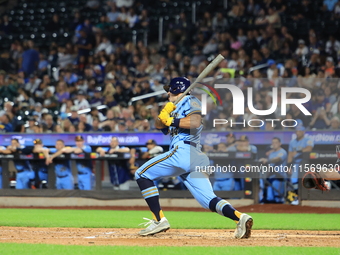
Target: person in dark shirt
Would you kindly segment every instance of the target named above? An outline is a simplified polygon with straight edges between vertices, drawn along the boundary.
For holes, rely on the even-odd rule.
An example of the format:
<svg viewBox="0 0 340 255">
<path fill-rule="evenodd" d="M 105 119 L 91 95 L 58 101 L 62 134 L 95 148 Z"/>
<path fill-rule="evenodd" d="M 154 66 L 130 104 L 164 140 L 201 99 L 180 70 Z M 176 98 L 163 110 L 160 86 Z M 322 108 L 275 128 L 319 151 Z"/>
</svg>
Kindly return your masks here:
<svg viewBox="0 0 340 255">
<path fill-rule="evenodd" d="M 80 37 L 77 41 L 76 44 L 78 48 L 78 58 L 82 56 L 88 57 L 89 55 L 90 50 L 92 50 L 92 45 L 90 40 L 85 30 L 83 29 L 81 30 L 80 31 Z"/>
<path fill-rule="evenodd" d="M 26 76 L 28 76 L 32 73 L 37 70 L 38 65 L 39 61 L 39 52 L 34 49 L 34 45 L 33 41 L 29 40 L 27 43 L 27 50 L 24 51 L 22 55 L 22 69 L 24 72 Z"/>
<path fill-rule="evenodd" d="M 70 110 L 71 110 L 71 116 L 68 117 L 68 118 L 72 124 L 73 125 L 78 125 L 79 121 L 78 110 L 79 109 L 75 106 L 72 106 Z"/>
<path fill-rule="evenodd" d="M 50 33 L 56 32 L 56 33 L 60 31 L 61 27 L 62 27 L 59 20 L 59 16 L 56 14 L 54 14 L 52 18 L 47 25 L 45 29 L 46 29 L 46 32 L 52 32 Z"/>
<path fill-rule="evenodd" d="M 142 82 L 143 90 L 143 94 L 147 94 L 155 92 L 151 89 L 149 81 L 144 81 Z M 150 97 L 150 98 L 143 99 L 144 104 L 148 105 L 152 105 L 150 104 L 154 103 L 155 99 L 154 97 Z"/>
<path fill-rule="evenodd" d="M 90 103 L 91 107 L 95 107 L 103 104 L 104 103 L 104 99 L 102 95 L 102 91 L 101 87 L 96 87 L 94 91 L 94 97 L 92 97 L 89 103 Z"/>
</svg>

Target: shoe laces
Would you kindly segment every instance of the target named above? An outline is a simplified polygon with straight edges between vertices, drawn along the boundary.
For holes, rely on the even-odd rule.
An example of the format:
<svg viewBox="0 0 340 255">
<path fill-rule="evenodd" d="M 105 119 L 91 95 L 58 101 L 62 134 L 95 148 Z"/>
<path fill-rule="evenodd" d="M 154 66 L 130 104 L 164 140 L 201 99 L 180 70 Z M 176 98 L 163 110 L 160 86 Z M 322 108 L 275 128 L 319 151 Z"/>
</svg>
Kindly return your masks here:
<svg viewBox="0 0 340 255">
<path fill-rule="evenodd" d="M 155 222 L 153 219 L 144 218 L 142 218 L 148 222 L 146 222 L 140 223 L 139 226 L 141 225 L 146 226 L 148 226 Z"/>
</svg>

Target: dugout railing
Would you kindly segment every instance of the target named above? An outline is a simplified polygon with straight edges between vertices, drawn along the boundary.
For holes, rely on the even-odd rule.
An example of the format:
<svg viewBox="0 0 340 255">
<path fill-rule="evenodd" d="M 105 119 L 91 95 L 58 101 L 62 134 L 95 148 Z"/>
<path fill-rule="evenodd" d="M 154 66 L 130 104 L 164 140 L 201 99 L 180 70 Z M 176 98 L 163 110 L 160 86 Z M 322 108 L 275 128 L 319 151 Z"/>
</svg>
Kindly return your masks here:
<svg viewBox="0 0 340 255">
<path fill-rule="evenodd" d="M 10 188 L 10 178 L 14 169 L 9 169 L 10 161 L 19 160 L 26 160 L 30 161 L 37 160 L 44 160 L 41 154 L 15 155 L 0 155 L 0 159 L 2 164 L 2 183 L 3 189 L 0 189 L 0 196 L 31 197 L 82 197 L 105 200 L 140 198 L 142 194 L 137 190 L 112 190 L 103 189 L 102 183 L 103 175 L 102 162 L 107 163 L 108 160 L 126 160 L 130 157 L 130 153 L 121 153 L 109 155 L 101 157 L 96 153 L 91 153 L 87 154 L 71 154 L 68 156 L 71 161 L 78 160 L 95 160 L 95 172 L 96 180 L 94 189 L 89 191 L 79 190 L 55 190 L 55 176 L 53 164 L 48 167 L 48 189 L 30 189 L 18 190 Z M 318 190 L 308 190 L 303 188 L 301 180 L 308 166 L 315 165 L 313 166 L 328 164 L 336 165 L 338 159 L 337 154 L 333 151 L 324 151 L 320 152 L 304 153 L 302 163 L 303 167 L 299 174 L 299 196 L 300 202 L 303 200 L 328 200 L 332 201 L 340 199 L 340 191 L 339 182 L 331 181 L 332 189 L 324 193 Z M 234 191 L 215 191 L 217 195 L 224 198 L 249 199 L 253 200 L 255 204 L 259 202 L 261 189 L 258 181 L 262 178 L 265 184 L 271 185 L 265 182 L 266 176 L 260 173 L 252 172 L 246 172 L 243 177 L 244 179 L 244 190 Z M 247 152 L 214 152 L 212 153 L 207 153 L 210 159 L 212 159 L 217 163 L 221 160 L 226 160 L 231 161 L 235 160 L 242 161 L 244 166 L 250 167 L 261 165 L 258 161 L 254 159 L 254 155 Z M 193 198 L 188 190 L 170 190 L 164 191 L 160 190 L 160 194 L 162 198 Z M 73 173 L 76 174 L 75 164 L 71 163 Z M 287 188 L 285 191 L 289 190 L 289 182 L 287 182 Z M 210 175 L 213 181 L 214 176 Z"/>
<path fill-rule="evenodd" d="M 10 161 L 19 160 L 27 160 L 29 161 L 44 160 L 43 155 L 35 153 L 25 155 L 21 154 L 9 155 L 0 155 L 0 159 L 2 163 L 2 181 L 3 189 L 0 189 L 0 196 L 33 197 L 83 197 L 104 200 L 126 199 L 133 198 L 141 198 L 140 190 L 111 190 L 103 189 L 102 184 L 103 177 L 102 164 L 103 160 L 106 164 L 108 160 L 125 160 L 129 159 L 130 155 L 129 153 L 120 153 L 108 155 L 101 157 L 96 153 L 70 154 L 60 156 L 70 160 L 73 174 L 76 174 L 75 164 L 71 161 L 78 160 L 95 160 L 95 172 L 94 172 L 96 179 L 94 189 L 89 191 L 79 190 L 55 190 L 55 181 L 56 179 L 53 164 L 48 166 L 48 189 L 25 189 L 19 190 L 10 188 L 10 179 L 13 175 L 14 169 L 10 169 Z M 258 195 L 259 191 L 258 178 L 258 174 L 248 173 L 244 175 L 245 181 L 244 190 L 234 191 L 216 191 L 217 195 L 224 198 L 249 199 L 254 200 L 254 203 L 258 203 Z M 234 159 L 241 160 L 248 166 L 255 165 L 259 163 L 253 160 L 253 154 L 246 152 L 229 152 L 227 153 L 208 153 L 210 158 L 218 160 L 222 158 L 230 160 Z M 160 196 L 163 198 L 192 198 L 192 196 L 188 190 L 168 190 L 166 191 L 160 190 Z"/>
<path fill-rule="evenodd" d="M 322 151 L 318 152 L 304 153 L 303 158 L 301 171 L 299 171 L 299 200 L 326 200 L 331 201 L 340 200 L 340 181 L 330 181 L 332 188 L 331 190 L 324 192 L 319 191 L 321 190 L 309 189 L 304 189 L 301 180 L 304 174 L 311 169 L 314 168 L 317 170 L 327 169 L 330 166 L 335 166 L 339 165 L 340 167 L 340 162 L 336 151 Z"/>
</svg>

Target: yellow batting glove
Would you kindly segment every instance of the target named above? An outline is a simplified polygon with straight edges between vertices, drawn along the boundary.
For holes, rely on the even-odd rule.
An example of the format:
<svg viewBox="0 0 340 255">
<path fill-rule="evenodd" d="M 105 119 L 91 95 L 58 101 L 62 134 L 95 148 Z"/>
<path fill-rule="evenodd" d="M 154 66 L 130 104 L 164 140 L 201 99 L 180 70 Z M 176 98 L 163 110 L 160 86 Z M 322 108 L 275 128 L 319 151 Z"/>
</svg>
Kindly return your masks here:
<svg viewBox="0 0 340 255">
<path fill-rule="evenodd" d="M 176 109 L 176 107 L 172 102 L 168 102 L 164 107 L 163 110 L 164 110 L 168 113 L 170 114 L 170 113 Z"/>
<path fill-rule="evenodd" d="M 163 109 L 159 115 L 158 114 L 158 118 L 163 122 L 161 123 L 166 122 L 166 120 L 170 117 L 169 113 L 168 113 Z"/>
<path fill-rule="evenodd" d="M 170 126 L 172 124 L 174 117 L 170 117 L 170 115 L 164 122 L 162 119 L 162 123 L 167 126 Z"/>
</svg>

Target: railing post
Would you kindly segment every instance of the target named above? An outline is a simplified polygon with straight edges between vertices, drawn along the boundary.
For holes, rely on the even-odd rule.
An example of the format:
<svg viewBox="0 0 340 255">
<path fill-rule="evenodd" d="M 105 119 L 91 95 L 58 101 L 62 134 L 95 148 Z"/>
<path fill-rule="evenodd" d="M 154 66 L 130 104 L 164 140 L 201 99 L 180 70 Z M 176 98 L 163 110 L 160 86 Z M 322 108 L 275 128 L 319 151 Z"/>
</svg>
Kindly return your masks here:
<svg viewBox="0 0 340 255">
<path fill-rule="evenodd" d="M 196 2 L 193 2 L 192 5 L 192 23 L 195 24 L 196 22 Z"/>
<path fill-rule="evenodd" d="M 164 45 L 163 44 L 163 20 L 164 22 L 163 17 L 160 17 L 159 20 L 159 36 L 158 41 L 160 46 Z"/>
<path fill-rule="evenodd" d="M 144 30 L 143 32 L 143 36 L 144 46 L 148 46 L 148 30 Z"/>
<path fill-rule="evenodd" d="M 137 43 L 137 32 L 138 31 L 134 30 L 132 32 L 132 41 L 135 46 Z"/>
</svg>

